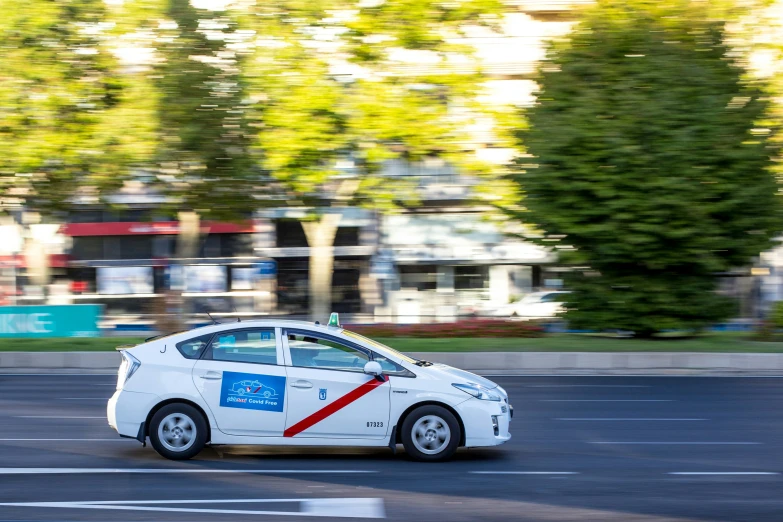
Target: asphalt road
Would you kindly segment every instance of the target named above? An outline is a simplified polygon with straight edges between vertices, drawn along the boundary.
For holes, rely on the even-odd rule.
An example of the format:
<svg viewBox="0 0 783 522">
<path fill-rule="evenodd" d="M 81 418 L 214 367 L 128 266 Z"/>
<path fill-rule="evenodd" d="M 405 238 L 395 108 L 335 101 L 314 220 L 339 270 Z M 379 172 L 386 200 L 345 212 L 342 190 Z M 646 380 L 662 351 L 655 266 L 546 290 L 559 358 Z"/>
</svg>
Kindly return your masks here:
<svg viewBox="0 0 783 522">
<path fill-rule="evenodd" d="M 426 465 L 408 460 L 402 450 L 395 456 L 388 450 L 354 450 L 241 447 L 208 448 L 190 462 L 169 462 L 133 440 L 121 439 L 106 425 L 105 400 L 113 393 L 115 375 L 0 375 L 0 521 L 162 520 L 183 521 L 304 520 L 322 516 L 324 520 L 356 520 L 367 519 L 463 521 L 564 520 L 626 521 L 631 520 L 783 520 L 783 378 L 655 377 L 494 377 L 507 390 L 515 409 L 511 442 L 489 450 L 461 450 L 452 462 Z"/>
</svg>

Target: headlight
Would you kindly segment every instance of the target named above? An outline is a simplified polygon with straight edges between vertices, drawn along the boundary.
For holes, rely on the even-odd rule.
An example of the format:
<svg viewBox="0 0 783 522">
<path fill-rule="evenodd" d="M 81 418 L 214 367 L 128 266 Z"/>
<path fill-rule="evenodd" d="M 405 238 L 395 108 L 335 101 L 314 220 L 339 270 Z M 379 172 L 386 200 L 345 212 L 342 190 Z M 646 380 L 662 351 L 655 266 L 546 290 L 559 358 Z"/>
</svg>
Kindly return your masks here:
<svg viewBox="0 0 783 522">
<path fill-rule="evenodd" d="M 125 382 L 135 373 L 140 366 L 140 361 L 128 352 L 124 350 L 120 352 L 123 359 L 118 372 L 117 391 L 123 388 Z"/>
<path fill-rule="evenodd" d="M 498 386 L 495 389 L 494 387 L 494 391 L 500 394 L 502 399 L 508 399 L 508 395 L 506 391 L 502 387 Z"/>
<path fill-rule="evenodd" d="M 499 401 L 501 400 L 500 396 L 492 390 L 478 384 L 472 383 L 463 384 L 457 383 L 451 384 L 456 388 L 480 400 Z"/>
</svg>

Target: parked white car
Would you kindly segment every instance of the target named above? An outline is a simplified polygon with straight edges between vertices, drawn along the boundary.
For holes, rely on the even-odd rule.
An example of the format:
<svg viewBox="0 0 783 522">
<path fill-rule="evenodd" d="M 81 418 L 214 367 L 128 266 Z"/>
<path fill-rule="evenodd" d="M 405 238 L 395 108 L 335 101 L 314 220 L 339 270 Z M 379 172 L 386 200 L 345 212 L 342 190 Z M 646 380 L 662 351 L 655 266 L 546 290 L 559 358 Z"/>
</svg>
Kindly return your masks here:
<svg viewBox="0 0 783 522">
<path fill-rule="evenodd" d="M 529 294 L 521 299 L 503 306 L 491 312 L 491 315 L 497 317 L 516 317 L 533 319 L 534 318 L 551 318 L 556 316 L 564 311 L 565 296 L 571 292 L 565 291 L 543 291 Z"/>
<path fill-rule="evenodd" d="M 395 448 L 399 442 L 414 459 L 432 461 L 449 459 L 459 447 L 495 446 L 510 440 L 509 425 L 513 413 L 506 392 L 491 380 L 448 366 L 414 359 L 374 341 L 339 327 L 292 321 L 265 320 L 213 325 L 154 339 L 121 352 L 123 360 L 119 370 L 117 389 L 108 403 L 108 423 L 121 435 L 145 443 L 148 436 L 157 453 L 171 459 L 188 459 L 199 453 L 205 445 L 377 446 Z"/>
</svg>

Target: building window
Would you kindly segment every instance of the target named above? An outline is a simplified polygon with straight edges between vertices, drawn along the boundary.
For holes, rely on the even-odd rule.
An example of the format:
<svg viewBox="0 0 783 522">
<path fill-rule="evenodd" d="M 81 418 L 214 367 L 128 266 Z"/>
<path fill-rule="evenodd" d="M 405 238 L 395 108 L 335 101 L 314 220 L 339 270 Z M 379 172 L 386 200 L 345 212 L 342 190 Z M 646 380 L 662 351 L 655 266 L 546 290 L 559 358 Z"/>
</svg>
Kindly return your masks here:
<svg viewBox="0 0 783 522">
<path fill-rule="evenodd" d="M 127 259 L 151 259 L 153 256 L 153 241 L 151 236 L 125 236 L 119 239 L 119 246 L 120 256 L 113 256 L 114 258 Z"/>
<path fill-rule="evenodd" d="M 276 243 L 277 247 L 307 247 L 308 245 L 305 233 L 301 222 L 296 220 L 288 220 L 282 219 L 276 221 Z"/>
<path fill-rule="evenodd" d="M 339 227 L 336 233 L 334 241 L 334 246 L 359 246 L 359 235 L 360 227 Z"/>
<path fill-rule="evenodd" d="M 220 251 L 221 249 L 221 257 L 245 257 L 253 255 L 253 235 L 249 233 L 236 233 L 234 234 L 221 234 Z"/>
<path fill-rule="evenodd" d="M 72 245 L 71 254 L 75 260 L 104 260 L 103 237 L 87 236 L 84 237 L 74 237 Z"/>
<path fill-rule="evenodd" d="M 415 289 L 419 291 L 436 290 L 437 286 L 437 267 L 434 265 L 412 265 L 408 266 L 400 266 L 400 289 Z"/>
<path fill-rule="evenodd" d="M 487 288 L 489 279 L 488 266 L 456 266 L 454 270 L 454 284 L 455 290 L 482 290 Z"/>
</svg>

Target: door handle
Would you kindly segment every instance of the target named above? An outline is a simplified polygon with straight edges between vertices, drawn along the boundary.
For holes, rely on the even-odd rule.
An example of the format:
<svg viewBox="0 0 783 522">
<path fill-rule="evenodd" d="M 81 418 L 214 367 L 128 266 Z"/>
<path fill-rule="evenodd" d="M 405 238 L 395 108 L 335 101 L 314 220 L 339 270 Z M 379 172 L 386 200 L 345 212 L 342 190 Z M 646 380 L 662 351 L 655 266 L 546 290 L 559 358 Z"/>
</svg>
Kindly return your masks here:
<svg viewBox="0 0 783 522">
<path fill-rule="evenodd" d="M 290 384 L 291 387 L 307 389 L 313 387 L 313 385 L 311 382 L 303 380 L 297 380 L 299 381 L 295 381 Z"/>
<path fill-rule="evenodd" d="M 223 377 L 220 373 L 212 371 L 208 371 L 208 372 L 199 376 L 203 379 L 214 380 L 220 379 Z"/>
</svg>

